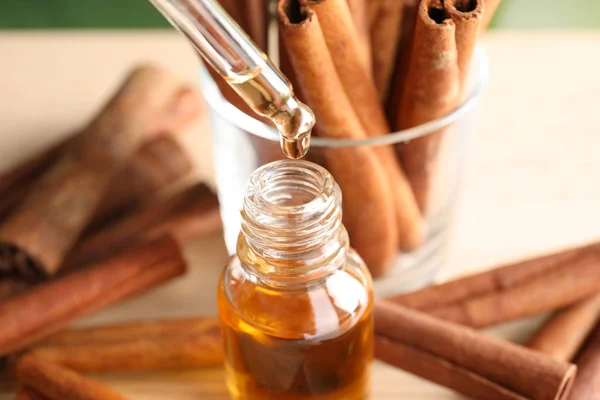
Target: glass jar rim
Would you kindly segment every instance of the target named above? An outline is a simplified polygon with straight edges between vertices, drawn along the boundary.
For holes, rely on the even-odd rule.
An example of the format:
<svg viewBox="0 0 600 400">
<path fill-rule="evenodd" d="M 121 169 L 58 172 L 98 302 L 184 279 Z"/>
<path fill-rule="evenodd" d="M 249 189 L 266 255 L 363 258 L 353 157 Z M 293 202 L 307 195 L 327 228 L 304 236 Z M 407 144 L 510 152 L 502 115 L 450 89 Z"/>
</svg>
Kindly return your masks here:
<svg viewBox="0 0 600 400">
<path fill-rule="evenodd" d="M 446 115 L 411 128 L 405 129 L 381 136 L 362 139 L 334 139 L 311 136 L 311 147 L 331 148 L 388 145 L 408 141 L 434 132 L 458 120 L 465 114 L 475 107 L 488 79 L 489 67 L 487 55 L 481 46 L 477 45 L 473 54 L 473 61 L 470 76 L 476 79 L 469 93 L 458 107 Z M 267 140 L 279 142 L 279 134 L 276 129 L 246 114 L 226 100 L 204 65 L 201 64 L 200 78 L 203 94 L 209 107 L 222 118 L 240 129 Z"/>
</svg>

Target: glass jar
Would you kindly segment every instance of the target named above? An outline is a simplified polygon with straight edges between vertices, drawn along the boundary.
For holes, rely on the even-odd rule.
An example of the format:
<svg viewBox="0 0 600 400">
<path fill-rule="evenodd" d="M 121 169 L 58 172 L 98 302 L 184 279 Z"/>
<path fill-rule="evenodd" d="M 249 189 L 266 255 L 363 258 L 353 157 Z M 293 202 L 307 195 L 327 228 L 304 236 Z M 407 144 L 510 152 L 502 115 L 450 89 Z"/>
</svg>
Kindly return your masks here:
<svg viewBox="0 0 600 400">
<path fill-rule="evenodd" d="M 252 174 L 246 190 L 241 214 L 242 228 L 237 244 L 237 256 L 232 257 L 222 274 L 218 290 L 218 302 L 225 349 L 226 382 L 233 400 L 305 399 L 358 400 L 366 398 L 369 388 L 369 375 L 373 349 L 372 284 L 368 270 L 356 252 L 349 247 L 348 234 L 342 223 L 341 192 L 331 175 L 323 167 L 304 161 L 278 161 L 262 167 Z"/>
<path fill-rule="evenodd" d="M 312 137 L 308 159 L 329 168 L 326 162 L 326 156 L 351 149 L 365 149 L 377 146 L 391 145 L 400 148 L 401 144 L 430 135 L 439 135 L 436 159 L 436 173 L 430 187 L 430 203 L 423 218 L 426 226 L 426 238 L 417 248 L 409 252 L 398 253 L 392 268 L 383 276 L 376 277 L 374 287 L 377 296 L 384 296 L 419 287 L 429 283 L 448 258 L 463 174 L 466 165 L 468 145 L 475 131 L 476 111 L 482 89 L 486 80 L 488 71 L 487 58 L 479 46 L 474 54 L 469 78 L 466 87 L 464 100 L 458 108 L 443 117 L 415 127 L 380 137 L 357 140 L 343 140 Z M 216 84 L 204 68 L 201 72 L 201 85 L 209 107 L 215 147 L 215 173 L 226 244 L 230 255 L 235 252 L 237 239 L 240 228 L 239 208 L 243 198 L 245 182 L 253 171 L 262 165 L 282 157 L 278 142 L 278 133 L 272 128 L 240 111 L 223 97 Z M 349 193 L 345 201 L 353 201 Z M 348 226 L 353 243 L 352 228 Z"/>
</svg>

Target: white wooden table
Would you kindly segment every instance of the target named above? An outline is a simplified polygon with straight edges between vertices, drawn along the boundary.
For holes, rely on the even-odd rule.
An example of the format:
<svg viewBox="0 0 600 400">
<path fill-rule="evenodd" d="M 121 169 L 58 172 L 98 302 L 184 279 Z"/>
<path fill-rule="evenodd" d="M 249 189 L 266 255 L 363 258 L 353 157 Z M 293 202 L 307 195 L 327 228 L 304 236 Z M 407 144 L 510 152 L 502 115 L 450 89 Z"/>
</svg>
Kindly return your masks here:
<svg viewBox="0 0 600 400">
<path fill-rule="evenodd" d="M 485 94 L 455 241 L 453 257 L 439 279 L 466 273 L 513 259 L 600 238 L 600 99 L 600 33 L 571 33 L 493 32 L 486 35 L 484 42 L 491 63 L 491 78 Z M 25 33 L 0 32 L 0 171 L 71 132 L 87 120 L 130 67 L 141 61 L 157 62 L 195 83 L 198 70 L 197 57 L 180 36 L 171 32 Z M 186 277 L 85 319 L 84 324 L 156 317 L 216 314 L 215 281 L 226 260 L 225 248 L 219 233 L 189 244 L 185 250 L 192 270 Z M 207 370 L 148 374 L 117 374 L 97 377 L 134 399 L 160 400 L 227 399 L 220 368 Z M 373 400 L 415 399 L 460 399 L 452 392 L 377 362 L 374 369 Z M 210 138 L 206 126 L 198 126 L 185 136 L 195 154 L 198 173 L 212 183 L 212 164 Z M 540 323 L 538 319 L 517 322 L 496 328 L 490 333 L 519 341 Z M 7 387 L 0 400 L 12 399 Z"/>
</svg>

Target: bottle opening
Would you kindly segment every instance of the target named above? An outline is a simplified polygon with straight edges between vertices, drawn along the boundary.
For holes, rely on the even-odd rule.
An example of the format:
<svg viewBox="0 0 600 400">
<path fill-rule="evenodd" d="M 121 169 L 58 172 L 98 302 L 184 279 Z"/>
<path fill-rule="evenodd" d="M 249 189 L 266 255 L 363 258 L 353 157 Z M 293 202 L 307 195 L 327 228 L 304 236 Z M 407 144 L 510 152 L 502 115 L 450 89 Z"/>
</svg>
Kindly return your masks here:
<svg viewBox="0 0 600 400">
<path fill-rule="evenodd" d="M 341 191 L 329 172 L 319 165 L 305 161 L 292 161 L 282 160 L 262 166 L 252 174 L 247 186 L 243 207 L 241 211 L 243 240 L 238 243 L 238 255 L 241 246 L 252 251 L 255 264 L 252 268 L 259 274 L 269 276 L 269 280 L 277 280 L 281 281 L 307 273 L 321 275 L 339 266 L 345 257 L 348 247 L 347 233 L 341 223 Z"/>
<path fill-rule="evenodd" d="M 341 194 L 335 182 L 329 172 L 317 164 L 304 161 L 292 161 L 282 160 L 264 166 L 257 170 L 250 178 L 246 191 L 244 208 L 253 218 L 257 218 L 262 221 L 268 219 L 278 227 L 287 221 L 294 228 L 301 228 L 300 223 L 327 213 L 341 198 Z"/>
</svg>

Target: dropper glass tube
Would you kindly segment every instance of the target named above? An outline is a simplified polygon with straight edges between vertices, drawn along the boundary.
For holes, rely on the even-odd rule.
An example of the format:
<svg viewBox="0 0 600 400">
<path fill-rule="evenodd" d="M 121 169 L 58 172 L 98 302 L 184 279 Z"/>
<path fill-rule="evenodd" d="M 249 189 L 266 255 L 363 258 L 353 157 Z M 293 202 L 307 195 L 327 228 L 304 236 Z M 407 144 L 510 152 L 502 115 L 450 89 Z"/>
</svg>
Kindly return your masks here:
<svg viewBox="0 0 600 400">
<path fill-rule="evenodd" d="M 290 83 L 267 56 L 251 40 L 246 34 L 215 0 L 149 0 L 157 8 L 174 27 L 184 34 L 209 65 L 213 67 L 256 113 L 271 120 L 279 130 L 282 150 L 287 157 L 297 159 L 305 155 L 310 145 L 310 134 L 315 122 L 314 113 L 296 98 Z"/>
</svg>

